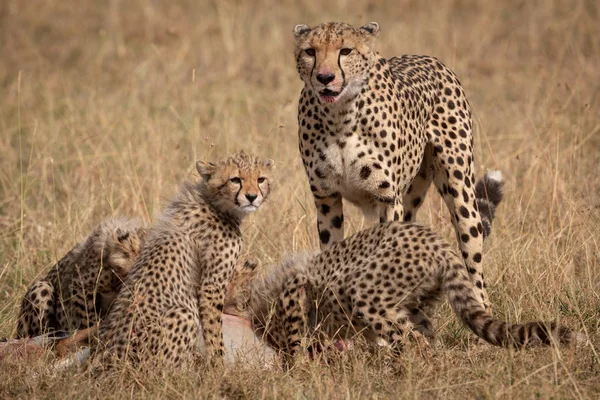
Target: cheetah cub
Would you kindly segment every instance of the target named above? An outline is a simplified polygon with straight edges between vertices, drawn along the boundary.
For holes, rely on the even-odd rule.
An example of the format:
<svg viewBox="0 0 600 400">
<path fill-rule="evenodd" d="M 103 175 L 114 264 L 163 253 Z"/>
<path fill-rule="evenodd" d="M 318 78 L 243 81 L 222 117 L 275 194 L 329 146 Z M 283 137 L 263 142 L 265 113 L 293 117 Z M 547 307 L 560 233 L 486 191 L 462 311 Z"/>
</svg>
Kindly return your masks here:
<svg viewBox="0 0 600 400">
<path fill-rule="evenodd" d="M 129 271 L 139 256 L 142 241 L 146 231 L 138 221 L 122 218 L 111 218 L 100 223 L 86 239 L 76 245 L 53 266 L 46 276 L 32 284 L 23 298 L 17 324 L 17 337 L 37 336 L 49 330 L 63 330 L 70 331 L 84 329 L 94 324 L 109 311 L 110 301 L 118 292 Z"/>
<path fill-rule="evenodd" d="M 549 344 L 554 340 L 559 343 L 572 343 L 578 336 L 567 328 L 541 322 L 513 324 L 495 319 L 486 312 L 469 277 L 464 261 L 450 245 L 428 228 L 415 223 L 388 222 L 357 233 L 317 254 L 301 254 L 291 257 L 271 270 L 267 275 L 253 283 L 250 307 L 254 326 L 270 345 L 286 354 L 289 362 L 299 348 L 303 338 L 313 331 L 334 340 L 350 338 L 359 334 L 373 344 L 388 344 L 398 351 L 408 335 L 418 338 L 433 335 L 427 314 L 444 293 L 448 297 L 450 305 L 459 318 L 478 336 L 492 344 L 505 347 L 514 346 L 518 347 L 533 343 Z M 494 209 L 500 197 L 496 191 L 487 200 L 481 199 L 483 215 L 489 229 Z M 489 190 L 502 189 L 498 182 L 487 177 Z"/>
<path fill-rule="evenodd" d="M 199 330 L 201 326 L 208 357 L 223 356 L 222 317 L 226 287 L 232 279 L 243 245 L 240 224 L 243 218 L 258 209 L 269 195 L 271 186 L 270 175 L 274 164 L 272 160 L 263 161 L 242 151 L 216 163 L 197 161 L 196 168 L 202 179 L 199 183 L 184 183 L 178 194 L 168 203 L 162 214 L 150 228 L 138 262 L 134 266 L 110 313 L 99 329 L 99 340 L 102 352 L 101 360 L 108 366 L 116 359 L 138 363 L 153 361 L 179 367 L 193 355 L 199 340 Z"/>
</svg>

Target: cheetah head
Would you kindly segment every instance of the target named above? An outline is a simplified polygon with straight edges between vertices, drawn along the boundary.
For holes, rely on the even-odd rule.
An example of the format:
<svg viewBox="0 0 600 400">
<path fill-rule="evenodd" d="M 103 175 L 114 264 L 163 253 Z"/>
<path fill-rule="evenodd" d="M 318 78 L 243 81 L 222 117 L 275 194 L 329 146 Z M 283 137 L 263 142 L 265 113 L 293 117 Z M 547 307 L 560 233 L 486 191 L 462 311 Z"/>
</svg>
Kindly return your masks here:
<svg viewBox="0 0 600 400">
<path fill-rule="evenodd" d="M 108 263 L 111 269 L 117 276 L 121 280 L 125 279 L 128 274 L 140 255 L 143 240 L 146 235 L 146 229 L 142 227 L 137 227 L 131 228 L 124 226 L 119 226 L 114 229 L 112 237 L 108 239 L 105 245 L 108 256 Z"/>
<path fill-rule="evenodd" d="M 248 257 L 247 259 L 238 261 L 233 277 L 227 287 L 225 295 L 224 313 L 227 314 L 242 316 L 247 316 L 247 309 L 249 305 L 252 285 L 258 274 L 260 262 L 256 257 Z"/>
<path fill-rule="evenodd" d="M 358 29 L 348 24 L 331 22 L 312 28 L 305 25 L 296 25 L 293 31 L 296 39 L 295 57 L 299 74 L 306 86 L 318 94 L 321 103 L 334 103 L 345 97 L 350 98 L 357 94 L 368 77 L 369 71 L 376 58 L 374 47 L 379 31 L 379 25 L 375 22 L 369 23 Z"/>
<path fill-rule="evenodd" d="M 260 160 L 241 151 L 217 163 L 198 161 L 196 165 L 197 170 L 203 180 L 205 193 L 209 201 L 219 210 L 240 219 L 257 210 L 263 203 L 270 193 L 271 185 L 271 174 L 274 164 L 273 160 Z"/>
</svg>

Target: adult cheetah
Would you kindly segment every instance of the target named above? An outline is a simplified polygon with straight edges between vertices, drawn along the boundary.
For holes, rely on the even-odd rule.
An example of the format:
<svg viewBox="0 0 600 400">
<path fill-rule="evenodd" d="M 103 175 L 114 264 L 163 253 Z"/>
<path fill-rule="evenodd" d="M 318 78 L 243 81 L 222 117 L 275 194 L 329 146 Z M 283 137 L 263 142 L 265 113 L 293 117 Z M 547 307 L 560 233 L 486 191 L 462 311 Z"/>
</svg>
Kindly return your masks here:
<svg viewBox="0 0 600 400">
<path fill-rule="evenodd" d="M 16 328 L 17 337 L 38 336 L 49 330 L 61 330 L 70 331 L 84 329 L 94 324 L 102 317 L 107 314 L 111 301 L 118 292 L 129 271 L 139 256 L 142 241 L 146 231 L 138 221 L 124 218 L 109 218 L 100 223 L 86 239 L 76 245 L 54 265 L 44 277 L 32 284 L 24 296 L 21 305 Z"/>
<path fill-rule="evenodd" d="M 462 259 L 450 245 L 427 227 L 416 224 L 391 221 L 362 231 L 328 247 L 320 253 L 295 255 L 270 270 L 266 276 L 253 283 L 250 305 L 254 326 L 273 347 L 284 352 L 287 357 L 293 357 L 304 339 L 313 329 L 331 339 L 348 339 L 360 334 L 373 344 L 388 344 L 397 352 L 410 334 L 420 337 L 431 333 L 431 326 L 425 315 L 445 293 L 454 312 L 476 335 L 494 345 L 509 347 L 520 347 L 535 343 L 550 344 L 555 340 L 559 343 L 570 343 L 578 339 L 578 335 L 567 328 L 541 322 L 513 324 L 495 319 L 487 313 L 479 301 Z M 483 211 L 485 221 L 491 222 L 489 210 Z"/>
<path fill-rule="evenodd" d="M 305 85 L 300 95 L 298 116 L 299 128 L 299 148 L 315 201 L 321 247 L 326 248 L 344 238 L 342 197 L 356 204 L 366 213 L 378 215 L 381 221 L 415 221 L 417 212 L 432 181 L 444 199 L 449 210 L 461 251 L 479 299 L 490 310 L 481 263 L 482 259 L 483 228 L 475 201 L 473 144 L 471 110 L 463 89 L 455 74 L 434 57 L 409 55 L 387 59 L 375 52 L 375 44 L 379 31 L 379 24 L 372 22 L 358 29 L 345 23 L 330 22 L 311 28 L 305 25 L 297 25 L 294 30 L 296 40 L 295 57 L 298 72 Z"/>
<path fill-rule="evenodd" d="M 244 217 L 258 209 L 270 193 L 270 175 L 273 165 L 273 160 L 262 161 L 243 152 L 239 152 L 216 163 L 198 161 L 196 168 L 202 179 L 199 183 L 184 183 L 178 194 L 168 204 L 160 217 L 149 229 L 139 260 L 134 266 L 116 300 L 110 313 L 99 328 L 99 350 L 102 354 L 100 360 L 110 365 L 115 359 L 137 363 L 155 361 L 179 367 L 193 354 L 198 342 L 201 325 L 207 354 L 211 359 L 214 353 L 222 357 L 224 349 L 222 335 L 222 315 L 226 287 L 232 278 L 243 245 L 240 224 Z"/>
</svg>

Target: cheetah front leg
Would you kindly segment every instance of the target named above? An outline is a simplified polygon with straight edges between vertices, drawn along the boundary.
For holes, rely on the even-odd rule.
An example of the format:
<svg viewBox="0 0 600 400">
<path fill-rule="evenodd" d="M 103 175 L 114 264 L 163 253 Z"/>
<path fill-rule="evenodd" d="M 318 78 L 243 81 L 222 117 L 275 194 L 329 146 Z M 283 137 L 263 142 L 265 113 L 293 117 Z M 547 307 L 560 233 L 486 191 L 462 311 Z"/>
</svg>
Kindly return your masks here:
<svg viewBox="0 0 600 400">
<path fill-rule="evenodd" d="M 291 366 L 293 358 L 298 352 L 302 343 L 302 339 L 307 338 L 307 313 L 306 306 L 308 301 L 306 292 L 308 280 L 305 274 L 296 274 L 288 279 L 284 286 L 284 290 L 279 297 L 275 309 L 276 314 L 281 320 L 276 325 L 282 328 L 285 340 L 284 347 L 285 355 L 284 362 L 286 369 Z"/>
<path fill-rule="evenodd" d="M 54 288 L 48 281 L 39 281 L 34 283 L 23 298 L 17 324 L 17 337 L 22 338 L 30 336 L 36 336 L 45 332 L 49 327 L 51 315 L 55 312 L 53 299 L 54 295 Z"/>
<path fill-rule="evenodd" d="M 199 290 L 199 316 L 202 327 L 206 353 L 209 359 L 212 359 L 215 355 L 222 360 L 224 356 L 224 346 L 222 330 L 222 312 L 224 307 L 225 297 L 225 285 L 219 285 L 213 282 L 208 282 L 202 284 Z"/>
<path fill-rule="evenodd" d="M 328 196 L 320 196 L 314 193 L 315 205 L 317 209 L 317 224 L 320 241 L 320 246 L 322 250 L 328 248 L 331 244 L 342 241 L 344 238 L 344 221 L 342 196 L 338 193 Z"/>
<path fill-rule="evenodd" d="M 98 319 L 96 315 L 95 304 L 96 296 L 97 294 L 92 291 L 85 290 L 83 287 L 79 287 L 67 302 L 67 306 L 66 319 L 65 323 L 70 326 L 61 326 L 61 329 L 65 329 L 70 330 L 69 327 L 78 330 L 85 329 L 97 323 Z"/>
</svg>

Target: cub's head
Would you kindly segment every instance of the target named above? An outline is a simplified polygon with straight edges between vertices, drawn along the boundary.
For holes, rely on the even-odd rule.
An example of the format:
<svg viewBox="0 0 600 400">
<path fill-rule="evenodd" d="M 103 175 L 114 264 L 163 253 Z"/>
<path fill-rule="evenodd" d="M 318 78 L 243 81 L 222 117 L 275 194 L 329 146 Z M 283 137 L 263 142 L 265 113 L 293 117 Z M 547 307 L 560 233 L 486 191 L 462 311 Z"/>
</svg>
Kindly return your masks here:
<svg viewBox="0 0 600 400">
<path fill-rule="evenodd" d="M 131 224 L 118 225 L 112 230 L 112 234 L 108 237 L 105 244 L 104 253 L 108 255 L 108 265 L 113 273 L 115 273 L 120 280 L 124 280 L 140 256 L 143 241 L 146 235 L 146 229 L 140 226 L 135 226 Z"/>
<path fill-rule="evenodd" d="M 274 164 L 274 160 L 260 160 L 241 151 L 216 163 L 200 161 L 196 163 L 197 170 L 203 180 L 205 197 L 219 210 L 240 219 L 257 210 L 268 196 L 271 188 L 271 174 Z"/>
<path fill-rule="evenodd" d="M 226 289 L 224 308 L 224 313 L 233 315 L 248 316 L 247 306 L 249 305 L 252 285 L 258 274 L 260 262 L 256 257 L 249 257 L 244 260 L 240 259 L 237 264 L 232 278 Z"/>
<path fill-rule="evenodd" d="M 367 78 L 376 56 L 374 47 L 379 31 L 379 25 L 375 22 L 369 23 L 358 29 L 348 24 L 343 23 L 329 22 L 311 28 L 305 25 L 296 25 L 293 31 L 296 39 L 295 57 L 299 74 L 306 86 L 318 94 L 321 103 L 333 103 L 345 97 L 351 97 L 358 93 Z"/>
</svg>

